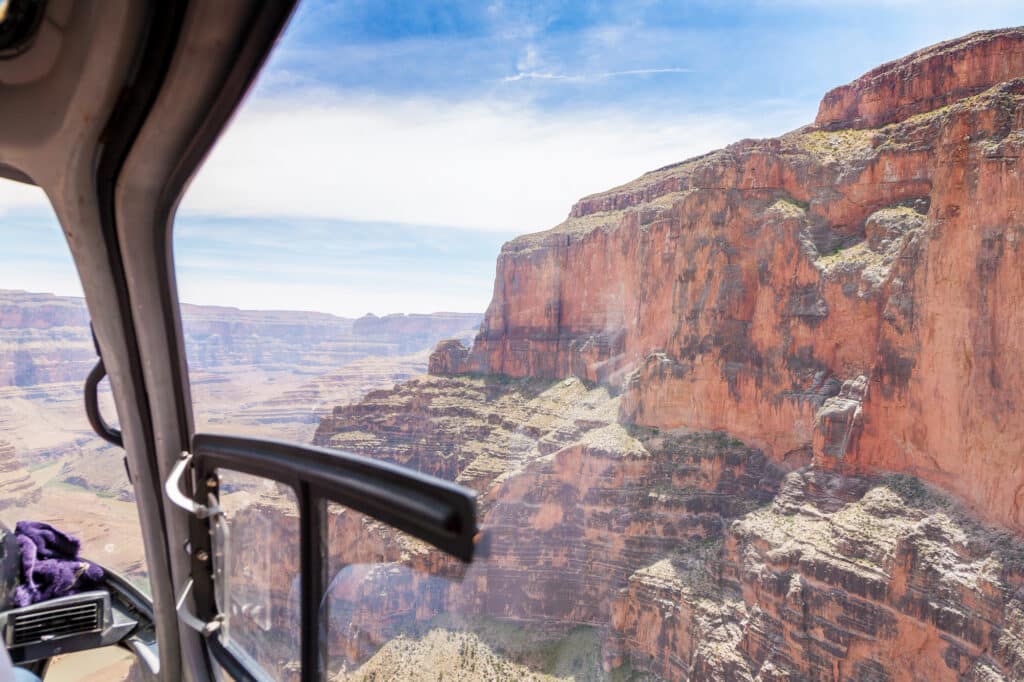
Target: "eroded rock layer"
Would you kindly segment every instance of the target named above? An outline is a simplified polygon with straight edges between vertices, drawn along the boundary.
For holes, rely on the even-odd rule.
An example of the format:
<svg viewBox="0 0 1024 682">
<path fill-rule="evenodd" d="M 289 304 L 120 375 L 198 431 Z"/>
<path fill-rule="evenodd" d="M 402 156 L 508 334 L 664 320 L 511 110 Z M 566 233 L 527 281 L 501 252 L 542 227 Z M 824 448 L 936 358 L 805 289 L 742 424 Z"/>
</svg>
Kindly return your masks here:
<svg viewBox="0 0 1024 682">
<path fill-rule="evenodd" d="M 780 679 L 1013 680 L 1024 674 L 1024 649 L 1018 592 L 1024 582 L 1024 547 L 1013 533 L 973 521 L 952 498 L 910 476 L 852 477 L 808 466 L 788 475 L 756 449 L 723 432 L 668 432 L 616 423 L 620 398 L 574 379 L 545 382 L 476 377 L 430 377 L 371 394 L 359 406 L 339 407 L 318 433 L 318 441 L 462 481 L 479 491 L 483 523 L 482 556 L 454 582 L 455 566 L 440 555 L 351 513 L 331 514 L 332 590 L 332 653 L 354 670 L 394 638 L 422 636 L 443 614 L 521 624 L 557 640 L 580 626 L 598 631 L 604 670 L 647 670 L 663 679 L 728 680 Z M 473 620 L 452 629 L 476 631 Z"/>
<path fill-rule="evenodd" d="M 743 141 L 704 156 L 658 170 L 613 190 L 581 199 L 563 225 L 507 243 L 500 254 L 493 300 L 471 350 L 448 343 L 434 357 L 434 370 L 556 378 L 574 375 L 625 390 L 622 420 L 655 427 L 725 430 L 761 448 L 775 463 L 804 464 L 813 453 L 817 465 L 853 474 L 885 470 L 911 473 L 941 485 L 992 521 L 1023 529 L 1024 472 L 1021 468 L 1024 421 L 1019 416 L 1024 369 L 1019 357 L 1024 341 L 1024 200 L 1020 163 L 1024 140 L 1024 29 L 970 35 L 889 64 L 826 96 L 818 122 L 776 139 Z"/>
</svg>

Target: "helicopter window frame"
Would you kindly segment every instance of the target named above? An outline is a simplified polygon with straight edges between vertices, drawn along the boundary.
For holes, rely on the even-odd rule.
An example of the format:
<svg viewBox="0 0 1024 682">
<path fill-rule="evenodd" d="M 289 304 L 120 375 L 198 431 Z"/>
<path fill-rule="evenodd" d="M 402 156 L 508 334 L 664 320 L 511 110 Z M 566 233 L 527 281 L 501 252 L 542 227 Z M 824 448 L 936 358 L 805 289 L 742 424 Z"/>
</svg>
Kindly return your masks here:
<svg viewBox="0 0 1024 682">
<path fill-rule="evenodd" d="M 322 678 L 320 603 L 327 581 L 328 560 L 321 549 L 326 545 L 327 502 L 339 503 L 426 542 L 468 564 L 473 558 L 477 527 L 475 493 L 456 484 L 389 463 L 346 452 L 282 441 L 205 433 L 197 433 L 192 440 L 192 467 L 195 477 L 192 496 L 194 503 L 210 510 L 204 519 L 191 515 L 190 536 L 193 589 L 198 618 L 205 623 L 216 623 L 225 605 L 218 605 L 213 546 L 220 491 L 218 471 L 222 469 L 252 475 L 291 487 L 298 503 L 300 562 L 300 660 L 302 681 Z M 263 679 L 229 641 L 226 646 L 215 629 L 206 636 L 212 655 L 236 679 L 257 680 Z"/>
</svg>

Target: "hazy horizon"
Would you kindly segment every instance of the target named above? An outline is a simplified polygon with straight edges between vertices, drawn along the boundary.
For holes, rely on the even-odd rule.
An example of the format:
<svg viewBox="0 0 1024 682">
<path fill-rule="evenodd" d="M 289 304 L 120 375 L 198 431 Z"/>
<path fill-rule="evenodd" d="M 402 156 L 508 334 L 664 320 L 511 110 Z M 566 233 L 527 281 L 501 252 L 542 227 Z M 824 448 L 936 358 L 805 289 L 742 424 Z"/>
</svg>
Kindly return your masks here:
<svg viewBox="0 0 1024 682">
<path fill-rule="evenodd" d="M 336 315 L 332 313 L 314 309 L 290 308 L 249 308 L 230 305 L 225 306 L 213 304 L 196 303 L 189 301 L 179 301 L 179 305 L 202 308 L 234 310 L 245 313 L 295 313 L 325 315 L 341 319 L 356 320 L 368 317 L 384 318 L 398 316 L 460 315 L 483 315 L 485 311 L 455 310 L 436 310 L 423 313 L 413 313 L 398 311 L 379 313 L 369 312 L 356 316 Z M 52 291 L 27 289 L 20 287 L 6 287 L 0 286 L 0 295 L 10 292 L 14 292 L 35 295 L 51 296 L 55 298 L 76 299 L 84 302 L 84 297 L 82 293 L 72 294 L 59 294 Z"/>
<path fill-rule="evenodd" d="M 1024 24 L 1024 9 L 1018 3 L 911 0 L 740 2 L 649 3 L 469 2 L 302 3 L 254 88 L 184 196 L 176 221 L 174 245 L 180 298 L 188 302 L 261 310 L 308 310 L 350 317 L 445 310 L 483 312 L 491 298 L 496 259 L 505 240 L 558 225 L 578 198 L 628 182 L 646 172 L 751 137 L 775 136 L 813 121 L 822 94 L 884 62 L 929 45 L 977 30 Z M 0 286 L 81 295 L 62 235 L 40 191 L 8 182 L 0 185 Z"/>
</svg>

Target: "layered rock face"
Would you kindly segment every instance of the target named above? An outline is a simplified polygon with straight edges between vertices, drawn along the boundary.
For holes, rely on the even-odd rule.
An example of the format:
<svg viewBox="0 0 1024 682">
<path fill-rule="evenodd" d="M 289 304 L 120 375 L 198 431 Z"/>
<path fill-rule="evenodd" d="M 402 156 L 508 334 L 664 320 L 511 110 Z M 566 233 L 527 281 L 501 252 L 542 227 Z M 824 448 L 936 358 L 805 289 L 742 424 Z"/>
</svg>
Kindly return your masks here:
<svg viewBox="0 0 1024 682">
<path fill-rule="evenodd" d="M 191 369 L 201 371 L 240 366 L 252 366 L 270 370 L 308 371 L 333 369 L 364 357 L 407 355 L 433 346 L 441 338 L 473 336 L 483 316 L 473 313 L 440 313 L 413 315 L 368 316 L 355 320 L 322 313 L 291 311 L 256 311 L 225 307 L 182 304 L 182 316 L 186 348 Z M 88 326 L 88 315 L 83 299 L 12 290 L 0 290 L 0 385 L 25 387 L 58 382 L 82 381 L 97 359 Z"/>
<path fill-rule="evenodd" d="M 428 348 L 442 338 L 473 335 L 482 317 L 478 314 L 442 313 L 415 315 L 390 315 L 380 318 L 371 315 L 355 320 L 322 313 L 286 311 L 253 311 L 207 306 L 182 305 L 182 313 L 186 347 L 191 367 L 198 370 L 237 365 L 254 365 L 263 367 L 313 370 L 321 368 L 331 369 L 365 357 L 402 355 Z"/>
<path fill-rule="evenodd" d="M 655 427 L 724 430 L 763 449 L 772 460 L 789 467 L 806 463 L 813 453 L 816 465 L 849 473 L 903 471 L 933 481 L 962 498 L 987 519 L 1021 529 L 1023 421 L 1018 413 L 1024 370 L 1017 357 L 1024 344 L 1024 311 L 1016 302 L 1024 292 L 1024 189 L 1019 168 L 1024 138 L 1024 29 L 968 35 L 889 64 L 826 96 L 816 123 L 776 139 L 743 141 L 716 152 L 650 173 L 634 182 L 578 201 L 566 222 L 551 230 L 512 241 L 500 253 L 493 300 L 471 350 L 450 346 L 436 356 L 435 370 L 554 378 L 573 375 L 624 389 L 623 420 Z"/>
<path fill-rule="evenodd" d="M 375 570 L 349 577 L 330 599 L 350 629 L 338 635 L 335 654 L 364 672 L 395 669 L 389 647 L 418 656 L 441 640 L 436 629 L 479 632 L 479 617 L 520 625 L 560 642 L 582 627 L 597 633 L 604 676 L 624 680 L 637 671 L 671 680 L 1024 680 L 1024 544 L 1020 541 L 1024 423 L 1017 412 L 1024 392 L 1024 313 L 1016 302 L 1024 293 L 1024 187 L 1019 166 L 1024 143 L 1024 28 L 978 33 L 909 55 L 826 95 L 816 123 L 773 140 L 748 140 L 578 201 L 566 223 L 507 243 L 499 257 L 494 297 L 472 346 L 446 340 L 430 356 L 431 376 L 369 395 L 321 420 L 314 442 L 370 455 L 463 483 L 479 492 L 482 555 L 452 587 L 428 579 L 444 565 L 431 554 L 378 551 Z M 359 556 L 342 534 L 333 544 Z M 533 674 L 552 674 L 544 662 L 533 662 Z"/>
<path fill-rule="evenodd" d="M 1024 544 L 1011 532 L 979 524 L 952 498 L 910 476 L 852 477 L 807 466 L 787 475 L 759 451 L 722 432 L 668 432 L 619 424 L 620 398 L 574 379 L 543 382 L 492 377 L 429 377 L 371 394 L 359 405 L 338 408 L 318 429 L 318 443 L 360 452 L 461 482 L 479 491 L 483 533 L 479 558 L 455 581 L 453 562 L 349 512 L 333 513 L 329 543 L 333 578 L 329 598 L 332 655 L 358 677 L 392 659 L 393 640 L 432 641 L 427 629 L 480 634 L 489 630 L 477 618 L 518 624 L 542 640 L 559 642 L 578 627 L 597 632 L 597 652 L 607 674 L 644 670 L 660 679 L 729 680 L 823 679 L 844 680 L 1014 680 L 1024 675 L 1020 595 L 1024 582 Z M 530 668 L 536 673 L 552 672 L 539 663 Z"/>
<path fill-rule="evenodd" d="M 556 640 L 583 625 L 607 634 L 615 601 L 635 570 L 720 541 L 729 521 L 770 501 L 782 475 L 760 454 L 721 434 L 656 435 L 644 428 L 637 432 L 616 422 L 619 399 L 575 379 L 551 381 L 429 377 L 373 393 L 358 405 L 337 408 L 332 419 L 321 422 L 317 443 L 360 452 L 460 482 L 479 491 L 483 533 L 481 557 L 452 582 L 453 565 L 435 552 L 415 551 L 379 530 L 372 537 L 346 514 L 331 516 L 336 527 L 328 545 L 337 565 L 378 565 L 336 581 L 347 588 L 332 591 L 331 611 L 340 614 L 332 644 L 348 663 L 359 663 L 395 637 L 412 632 L 441 614 L 524 623 Z M 624 661 L 609 655 L 608 667 L 620 668 Z M 472 621 L 460 629 L 480 630 Z M 622 648 L 630 656 L 637 647 Z"/>
<path fill-rule="evenodd" d="M 43 384 L 83 380 L 95 362 L 95 352 L 88 327 L 88 317 L 82 300 L 20 291 L 0 291 L 0 386 L 28 387 Z"/>
<path fill-rule="evenodd" d="M 814 125 L 823 128 L 873 128 L 905 119 L 913 115 L 934 110 L 963 98 L 980 93 L 994 84 L 1019 78 L 1024 71 L 1024 47 L 1015 31 L 984 31 L 941 43 L 904 58 L 877 67 L 852 83 L 832 90 L 824 96 Z"/>
</svg>

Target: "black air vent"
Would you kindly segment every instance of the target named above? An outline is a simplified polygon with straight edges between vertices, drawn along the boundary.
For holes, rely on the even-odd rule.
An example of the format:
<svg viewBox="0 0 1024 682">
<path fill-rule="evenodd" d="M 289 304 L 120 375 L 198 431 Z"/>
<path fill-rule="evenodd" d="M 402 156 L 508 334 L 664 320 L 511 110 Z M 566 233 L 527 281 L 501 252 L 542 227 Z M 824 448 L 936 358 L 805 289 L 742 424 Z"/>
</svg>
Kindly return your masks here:
<svg viewBox="0 0 1024 682">
<path fill-rule="evenodd" d="M 64 603 L 47 608 L 44 604 L 21 613 L 11 614 L 8 623 L 7 639 L 10 646 L 20 646 L 67 636 L 102 630 L 103 602 L 99 599 L 74 603 Z"/>
</svg>

